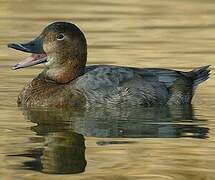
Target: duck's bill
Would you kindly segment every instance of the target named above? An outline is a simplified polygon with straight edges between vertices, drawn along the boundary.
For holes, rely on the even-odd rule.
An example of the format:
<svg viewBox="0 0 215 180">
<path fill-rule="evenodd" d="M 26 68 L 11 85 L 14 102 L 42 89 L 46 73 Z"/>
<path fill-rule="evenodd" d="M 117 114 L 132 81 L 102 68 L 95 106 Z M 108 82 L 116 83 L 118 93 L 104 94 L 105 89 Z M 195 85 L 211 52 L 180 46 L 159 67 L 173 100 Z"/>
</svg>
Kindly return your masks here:
<svg viewBox="0 0 215 180">
<path fill-rule="evenodd" d="M 39 37 L 34 40 L 28 43 L 24 44 L 18 43 L 14 43 L 8 44 L 8 47 L 25 52 L 32 53 L 31 56 L 28 57 L 17 64 L 13 65 L 12 68 L 14 70 L 31 66 L 43 63 L 47 61 L 47 57 L 43 50 L 42 45 L 42 39 L 43 38 Z"/>
</svg>

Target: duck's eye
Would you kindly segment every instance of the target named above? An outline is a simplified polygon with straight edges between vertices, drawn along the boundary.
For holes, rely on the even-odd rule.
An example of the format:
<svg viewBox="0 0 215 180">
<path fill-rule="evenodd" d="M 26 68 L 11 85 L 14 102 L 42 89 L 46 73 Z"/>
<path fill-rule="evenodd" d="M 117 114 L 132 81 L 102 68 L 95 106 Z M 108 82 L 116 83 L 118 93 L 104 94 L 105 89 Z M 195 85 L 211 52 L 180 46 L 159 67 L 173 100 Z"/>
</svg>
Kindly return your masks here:
<svg viewBox="0 0 215 180">
<path fill-rule="evenodd" d="M 58 34 L 56 36 L 57 41 L 58 40 L 63 40 L 65 37 L 66 36 L 62 33 Z"/>
</svg>

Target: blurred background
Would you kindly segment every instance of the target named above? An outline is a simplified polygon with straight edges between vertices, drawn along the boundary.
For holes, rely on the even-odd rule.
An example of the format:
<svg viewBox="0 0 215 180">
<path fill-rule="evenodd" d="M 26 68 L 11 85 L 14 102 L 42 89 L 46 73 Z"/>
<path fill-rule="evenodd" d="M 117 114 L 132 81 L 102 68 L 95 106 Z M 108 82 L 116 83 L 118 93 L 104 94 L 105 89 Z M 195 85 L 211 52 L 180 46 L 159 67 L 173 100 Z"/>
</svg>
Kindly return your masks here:
<svg viewBox="0 0 215 180">
<path fill-rule="evenodd" d="M 157 0 L 153 1 L 143 0 L 64 0 L 60 1 L 54 0 L 37 0 L 33 1 L 23 0 L 0 0 L 0 129 L 0 179 L 44 179 L 48 178 L 57 179 L 102 179 L 106 180 L 113 179 L 121 180 L 134 179 L 181 179 L 197 180 L 204 179 L 215 179 L 215 135 L 214 122 L 215 94 L 214 90 L 215 80 L 213 76 L 215 61 L 215 0 Z M 85 112 L 74 113 L 62 112 L 55 113 L 55 117 L 35 111 L 31 112 L 26 112 L 17 108 L 16 102 L 17 96 L 23 86 L 41 71 L 42 65 L 32 67 L 16 71 L 12 71 L 10 67 L 28 55 L 27 54 L 6 48 L 9 42 L 25 42 L 31 40 L 39 34 L 45 26 L 54 21 L 66 21 L 74 23 L 84 32 L 88 42 L 88 64 L 109 64 L 140 67 L 151 67 L 168 68 L 188 71 L 198 66 L 211 64 L 212 73 L 210 79 L 199 87 L 193 101 L 193 105 L 180 111 L 164 110 L 154 110 L 144 111 L 136 109 L 125 110 L 128 112 L 119 114 L 114 110 L 105 110 Z M 52 175 L 65 173 L 71 175 Z M 55 129 L 58 122 L 59 128 Z"/>
</svg>

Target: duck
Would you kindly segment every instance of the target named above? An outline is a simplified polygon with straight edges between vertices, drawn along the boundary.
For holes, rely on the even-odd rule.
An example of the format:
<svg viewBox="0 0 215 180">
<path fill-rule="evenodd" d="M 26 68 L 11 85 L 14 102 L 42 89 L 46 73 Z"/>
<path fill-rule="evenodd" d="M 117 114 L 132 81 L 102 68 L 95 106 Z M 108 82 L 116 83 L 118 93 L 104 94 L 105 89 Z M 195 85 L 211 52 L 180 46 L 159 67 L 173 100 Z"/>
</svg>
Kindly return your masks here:
<svg viewBox="0 0 215 180">
<path fill-rule="evenodd" d="M 209 65 L 199 67 L 187 72 L 169 69 L 155 68 L 127 67 L 111 65 L 95 65 L 87 66 L 87 42 L 84 34 L 79 27 L 72 23 L 68 22 L 53 22 L 44 28 L 41 34 L 31 41 L 27 43 L 9 43 L 8 47 L 31 54 L 30 56 L 18 63 L 12 66 L 13 70 L 24 68 L 44 63 L 44 68 L 40 74 L 24 86 L 19 95 L 17 101 L 18 105 L 28 107 L 81 107 L 101 105 L 122 105 L 122 104 L 140 106 L 146 107 L 151 106 L 176 105 L 191 104 L 191 102 L 197 86 L 209 78 L 210 70 Z"/>
</svg>

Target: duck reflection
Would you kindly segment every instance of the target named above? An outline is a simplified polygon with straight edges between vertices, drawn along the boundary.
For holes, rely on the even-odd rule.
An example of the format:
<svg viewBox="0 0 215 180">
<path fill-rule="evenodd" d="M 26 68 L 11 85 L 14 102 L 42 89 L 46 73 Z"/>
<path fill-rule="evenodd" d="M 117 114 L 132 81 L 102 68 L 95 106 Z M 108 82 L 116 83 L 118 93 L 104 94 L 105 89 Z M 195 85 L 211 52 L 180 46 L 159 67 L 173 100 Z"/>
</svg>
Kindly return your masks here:
<svg viewBox="0 0 215 180">
<path fill-rule="evenodd" d="M 160 107 L 143 108 L 141 107 L 117 107 L 113 108 L 101 107 L 94 107 L 85 111 L 79 111 L 73 112 L 69 115 L 70 119 L 65 117 L 64 115 L 69 113 L 62 113 L 62 119 L 68 119 L 73 126 L 73 130 L 86 136 L 103 137 L 118 138 L 116 137 L 139 138 L 177 138 L 181 137 L 206 138 L 208 133 L 208 128 L 202 126 L 204 120 L 199 120 L 195 118 L 192 106 L 188 105 L 189 106 L 166 107 L 168 106 Z"/>
<path fill-rule="evenodd" d="M 43 134 L 44 138 L 44 148 L 37 148 L 29 150 L 27 153 L 20 154 L 14 156 L 30 157 L 34 160 L 24 162 L 23 167 L 25 169 L 35 170 L 40 171 L 45 173 L 58 174 L 67 174 L 80 173 L 84 171 L 86 166 L 85 153 L 85 148 L 84 139 L 83 135 L 71 131 L 61 132 L 50 132 L 46 133 L 37 131 L 39 136 Z M 37 143 L 42 139 L 32 138 L 33 143 Z"/>
<path fill-rule="evenodd" d="M 28 161 L 24 163 L 24 167 L 30 169 L 41 171 L 47 173 L 79 173 L 84 171 L 86 165 L 84 136 L 105 137 L 113 138 L 111 141 L 98 141 L 97 145 L 104 145 L 116 143 L 126 143 L 126 141 L 114 141 L 114 138 L 119 137 L 136 138 L 178 138 L 182 137 L 203 138 L 207 138 L 208 129 L 202 125 L 204 121 L 196 119 L 193 112 L 192 106 L 177 107 L 156 107 L 152 108 L 132 107 L 116 107 L 112 108 L 104 107 L 96 107 L 85 109 L 22 109 L 25 117 L 36 124 L 35 126 L 31 127 L 32 131 L 36 132 L 37 136 L 30 139 L 34 143 L 43 142 L 43 147 L 31 150 L 24 154 L 20 154 L 19 156 L 33 157 L 34 161 Z"/>
</svg>

